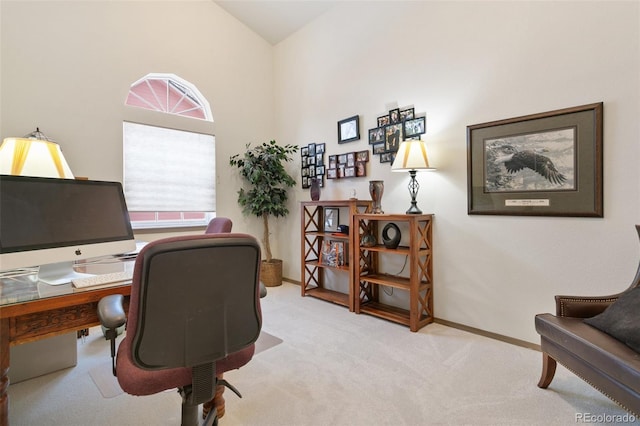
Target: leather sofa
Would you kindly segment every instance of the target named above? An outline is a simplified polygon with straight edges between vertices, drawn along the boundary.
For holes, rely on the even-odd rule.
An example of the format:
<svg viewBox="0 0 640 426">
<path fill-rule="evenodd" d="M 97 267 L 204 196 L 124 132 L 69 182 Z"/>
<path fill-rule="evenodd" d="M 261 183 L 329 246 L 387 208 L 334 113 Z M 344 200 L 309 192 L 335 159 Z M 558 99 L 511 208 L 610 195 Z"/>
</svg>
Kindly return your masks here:
<svg viewBox="0 0 640 426">
<path fill-rule="evenodd" d="M 556 296 L 556 314 L 544 313 L 535 316 L 535 327 L 541 338 L 541 348 L 543 356 L 543 366 L 542 373 L 538 386 L 545 389 L 549 386 L 554 376 L 557 362 L 561 364 L 608 397 L 636 416 L 640 416 L 640 354 L 626 344 L 593 326 L 585 323 L 584 319 L 596 316 L 619 299 L 620 295 L 640 285 L 640 265 L 631 286 L 624 292 L 613 295 L 598 297 L 564 296 Z M 637 231 L 640 237 L 640 226 L 636 226 Z"/>
</svg>

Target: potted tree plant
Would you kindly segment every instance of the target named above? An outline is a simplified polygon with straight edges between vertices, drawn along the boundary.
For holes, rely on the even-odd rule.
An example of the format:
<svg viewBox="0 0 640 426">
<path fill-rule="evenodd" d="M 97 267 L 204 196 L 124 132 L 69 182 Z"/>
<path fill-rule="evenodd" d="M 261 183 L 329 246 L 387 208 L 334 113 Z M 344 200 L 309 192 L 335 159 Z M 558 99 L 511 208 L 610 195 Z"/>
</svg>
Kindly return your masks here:
<svg viewBox="0 0 640 426">
<path fill-rule="evenodd" d="M 295 186 L 296 180 L 286 172 L 284 165 L 285 162 L 292 160 L 292 154 L 298 150 L 298 146 L 288 144 L 284 146 L 278 145 L 275 140 L 270 140 L 250 149 L 250 144 L 246 144 L 246 151 L 242 154 L 237 154 L 230 157 L 230 165 L 235 166 L 239 169 L 241 175 L 250 187 L 238 190 L 238 202 L 246 215 L 255 215 L 263 220 L 263 241 L 265 257 L 262 261 L 261 278 L 263 283 L 267 286 L 277 286 L 282 284 L 282 260 L 273 258 L 270 245 L 269 216 L 280 217 L 286 216 L 289 212 L 287 208 L 287 188 Z"/>
</svg>

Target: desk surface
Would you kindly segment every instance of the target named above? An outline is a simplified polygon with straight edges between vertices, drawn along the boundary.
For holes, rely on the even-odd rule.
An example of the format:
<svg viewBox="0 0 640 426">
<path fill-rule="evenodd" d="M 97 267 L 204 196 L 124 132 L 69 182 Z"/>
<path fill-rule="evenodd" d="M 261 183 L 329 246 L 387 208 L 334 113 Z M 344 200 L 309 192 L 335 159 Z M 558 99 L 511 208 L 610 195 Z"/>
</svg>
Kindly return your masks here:
<svg viewBox="0 0 640 426">
<path fill-rule="evenodd" d="M 59 296 L 63 296 L 72 294 L 79 291 L 73 288 L 71 283 L 60 285 L 50 285 L 37 280 L 37 274 L 34 268 L 34 272 L 27 272 L 23 275 L 0 278 L 0 310 L 12 305 L 41 300 Z M 102 274 L 127 270 L 132 270 L 134 265 L 133 259 L 122 259 L 111 257 L 92 259 L 82 263 L 77 263 L 74 267 L 75 271 L 96 274 Z M 80 291 L 90 291 L 93 289 L 87 288 Z"/>
<path fill-rule="evenodd" d="M 33 273 L 18 277 L 0 279 L 0 426 L 8 426 L 8 414 L 9 404 L 7 390 L 9 383 L 10 357 L 10 346 L 89 327 L 100 324 L 97 317 L 97 304 L 102 297 L 111 294 L 124 294 L 126 310 L 131 287 L 127 284 L 104 288 L 75 291 L 70 283 L 58 286 L 52 286 L 38 281 Z M 124 260 L 113 258 L 102 258 L 99 262 L 93 261 L 75 265 L 77 271 L 91 273 L 102 273 L 115 272 L 124 268 L 133 268 L 133 259 Z"/>
</svg>

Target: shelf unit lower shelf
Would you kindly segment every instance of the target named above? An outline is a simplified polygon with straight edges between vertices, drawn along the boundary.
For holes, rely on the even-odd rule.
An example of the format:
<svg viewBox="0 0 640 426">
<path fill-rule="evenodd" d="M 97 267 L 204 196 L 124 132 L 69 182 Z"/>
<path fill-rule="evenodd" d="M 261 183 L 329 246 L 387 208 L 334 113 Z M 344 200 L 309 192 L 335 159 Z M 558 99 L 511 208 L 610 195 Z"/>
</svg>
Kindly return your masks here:
<svg viewBox="0 0 640 426">
<path fill-rule="evenodd" d="M 348 294 L 320 287 L 314 288 L 307 288 L 305 291 L 305 296 L 308 296 L 327 301 L 343 306 L 348 307 L 350 306 L 349 296 Z"/>
<path fill-rule="evenodd" d="M 393 306 L 377 302 L 366 302 L 360 305 L 360 313 L 362 313 L 374 316 L 411 327 L 411 318 L 410 313 L 408 310 Z M 427 324 L 431 323 L 433 319 L 427 316 L 423 315 L 418 319 L 418 329 Z"/>
</svg>

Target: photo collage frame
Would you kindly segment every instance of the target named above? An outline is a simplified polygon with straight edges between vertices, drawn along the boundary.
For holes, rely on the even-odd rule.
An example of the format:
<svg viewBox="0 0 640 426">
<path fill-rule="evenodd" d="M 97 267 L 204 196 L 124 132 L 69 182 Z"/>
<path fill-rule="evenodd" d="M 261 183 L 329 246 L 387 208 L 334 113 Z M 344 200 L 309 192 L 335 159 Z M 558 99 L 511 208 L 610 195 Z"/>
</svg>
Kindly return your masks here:
<svg viewBox="0 0 640 426">
<path fill-rule="evenodd" d="M 373 155 L 379 155 L 380 163 L 392 163 L 398 150 L 400 143 L 404 140 L 418 138 L 426 132 L 426 117 L 424 114 L 418 117 L 415 114 L 415 109 L 412 107 L 402 109 L 398 108 L 391 109 L 388 113 L 377 118 L 377 127 L 368 130 L 368 139 Z"/>
<path fill-rule="evenodd" d="M 367 176 L 367 164 L 369 160 L 369 150 L 364 150 L 362 151 L 352 152 L 328 156 L 327 173 L 327 179 L 336 179 L 356 177 L 363 177 Z"/>
<path fill-rule="evenodd" d="M 316 178 L 318 181 L 320 187 L 324 187 L 325 163 L 325 153 L 326 147 L 325 143 L 310 143 L 306 146 L 301 147 L 301 178 L 302 188 L 305 189 L 310 188 L 311 184 L 311 179 Z"/>
</svg>

